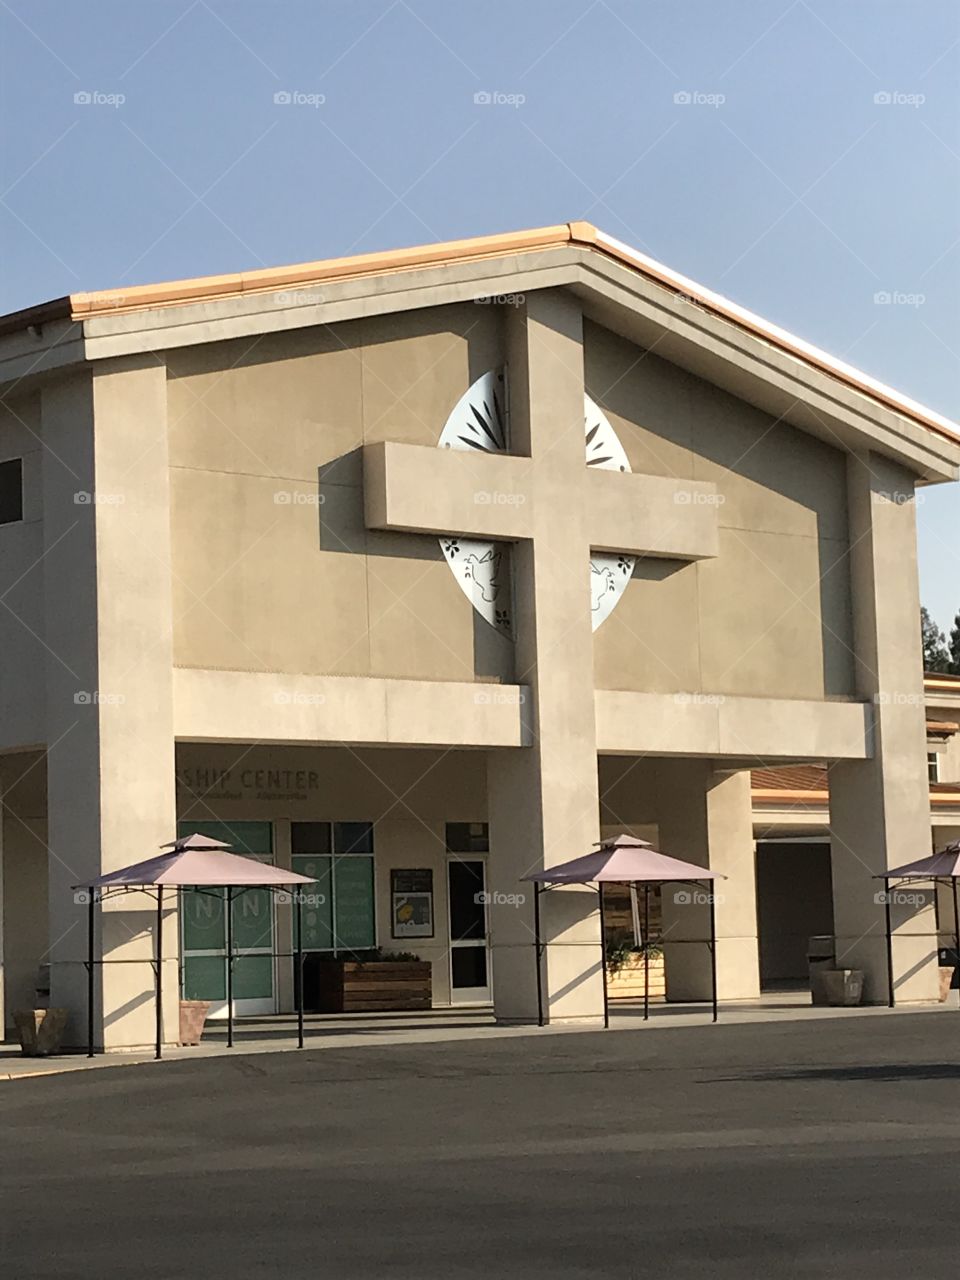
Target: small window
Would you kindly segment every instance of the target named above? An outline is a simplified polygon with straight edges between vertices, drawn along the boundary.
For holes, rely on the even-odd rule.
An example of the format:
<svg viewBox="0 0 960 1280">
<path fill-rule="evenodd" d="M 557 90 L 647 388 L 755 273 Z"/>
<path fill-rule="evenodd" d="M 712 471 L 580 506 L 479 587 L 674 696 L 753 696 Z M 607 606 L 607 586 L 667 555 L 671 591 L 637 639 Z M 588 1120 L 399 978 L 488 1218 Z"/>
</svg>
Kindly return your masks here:
<svg viewBox="0 0 960 1280">
<path fill-rule="evenodd" d="M 292 822 L 291 827 L 291 842 L 293 855 L 300 856 L 330 855 L 331 850 L 331 832 L 329 823 L 321 822 Z"/>
<path fill-rule="evenodd" d="M 446 847 L 448 852 L 457 853 L 477 853 L 489 851 L 489 838 L 488 823 L 446 823 Z"/>
<path fill-rule="evenodd" d="M 356 854 L 373 854 L 373 824 L 369 822 L 335 822 L 334 827 L 334 851 L 337 855 Z"/>
<path fill-rule="evenodd" d="M 938 782 L 940 769 L 939 762 L 939 753 L 933 752 L 927 754 L 928 768 L 928 780 L 934 783 Z"/>
<path fill-rule="evenodd" d="M 0 525 L 22 521 L 23 513 L 22 460 L 18 458 L 0 462 Z"/>
</svg>

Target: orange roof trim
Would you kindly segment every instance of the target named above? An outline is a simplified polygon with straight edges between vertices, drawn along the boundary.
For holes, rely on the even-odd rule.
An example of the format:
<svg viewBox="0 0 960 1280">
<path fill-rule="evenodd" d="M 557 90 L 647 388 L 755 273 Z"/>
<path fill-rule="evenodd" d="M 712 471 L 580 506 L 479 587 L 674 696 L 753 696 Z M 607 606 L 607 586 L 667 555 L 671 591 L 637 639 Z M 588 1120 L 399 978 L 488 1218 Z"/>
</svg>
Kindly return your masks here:
<svg viewBox="0 0 960 1280">
<path fill-rule="evenodd" d="M 480 259 L 559 246 L 571 242 L 568 224 L 552 227 L 323 260 L 283 267 L 165 282 L 128 289 L 74 294 L 70 296 L 74 319 L 94 314 L 123 312 L 179 303 L 253 294 L 331 280 L 386 274 L 456 261 Z"/>
<path fill-rule="evenodd" d="M 960 444 L 956 425 L 946 418 L 671 269 L 606 234 L 588 222 L 576 221 L 542 228 L 312 262 L 290 266 L 180 280 L 114 290 L 72 294 L 67 298 L 0 318 L 0 334 L 46 319 L 65 318 L 75 320 L 248 295 L 329 281 L 401 272 L 420 268 L 575 245 L 587 247 L 660 284 L 692 304 L 717 315 L 942 436 Z"/>
</svg>

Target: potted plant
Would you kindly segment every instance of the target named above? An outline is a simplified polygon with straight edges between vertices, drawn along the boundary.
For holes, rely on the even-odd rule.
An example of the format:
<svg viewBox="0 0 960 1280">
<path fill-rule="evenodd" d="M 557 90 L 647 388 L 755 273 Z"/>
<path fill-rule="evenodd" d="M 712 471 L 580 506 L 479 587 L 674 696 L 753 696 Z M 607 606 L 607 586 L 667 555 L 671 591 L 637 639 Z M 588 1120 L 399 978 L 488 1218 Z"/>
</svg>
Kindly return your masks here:
<svg viewBox="0 0 960 1280">
<path fill-rule="evenodd" d="M 631 931 L 619 931 L 609 935 L 605 946 L 608 987 L 608 997 L 615 999 L 630 999 L 643 998 L 645 989 L 651 997 L 660 998 L 665 994 L 664 969 L 662 947 L 658 942 L 636 943 Z"/>
<path fill-rule="evenodd" d="M 206 1018 L 209 1012 L 211 1002 L 202 1000 L 193 1000 L 181 999 L 179 1006 L 179 1045 L 184 1046 L 192 1046 L 199 1045 L 203 1032 Z"/>
<path fill-rule="evenodd" d="M 412 1011 L 432 1008 L 432 965 L 412 953 L 382 951 L 379 947 L 366 951 L 346 953 L 336 957 L 325 957 L 317 967 L 317 980 L 318 1012 L 332 1012 Z"/>
</svg>

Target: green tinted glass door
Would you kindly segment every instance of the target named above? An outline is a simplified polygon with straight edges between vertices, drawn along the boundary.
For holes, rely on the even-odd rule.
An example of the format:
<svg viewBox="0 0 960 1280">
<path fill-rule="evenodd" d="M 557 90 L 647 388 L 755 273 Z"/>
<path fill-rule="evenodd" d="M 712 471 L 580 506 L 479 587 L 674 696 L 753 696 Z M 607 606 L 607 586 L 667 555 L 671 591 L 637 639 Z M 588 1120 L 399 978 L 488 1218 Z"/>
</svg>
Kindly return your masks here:
<svg viewBox="0 0 960 1280">
<path fill-rule="evenodd" d="M 270 891 L 236 888 L 231 891 L 234 964 L 233 969 L 234 1014 L 243 1016 L 275 1012 L 274 958 L 275 942 L 274 905 Z M 224 889 L 184 889 L 181 894 L 181 918 L 184 998 L 211 1000 L 210 1017 L 225 1017 L 227 986 L 225 895 Z M 230 844 L 235 852 L 272 864 L 272 824 L 263 822 L 199 823 L 189 821 L 178 824 L 179 835 L 203 834 Z"/>
<path fill-rule="evenodd" d="M 226 1000 L 224 890 L 208 888 L 181 891 L 181 916 L 183 967 L 183 998 L 209 1000 L 217 1004 Z"/>
<path fill-rule="evenodd" d="M 249 1001 L 264 1001 L 273 1004 L 273 941 L 274 937 L 272 893 L 258 889 L 234 890 L 235 897 L 232 905 L 234 961 L 233 992 L 235 1002 L 244 1004 L 244 1012 L 265 1012 L 274 1010 L 254 1010 L 249 1007 Z"/>
<path fill-rule="evenodd" d="M 330 856 L 294 855 L 292 859 L 292 870 L 309 878 L 315 883 L 302 887 L 307 901 L 301 908 L 302 934 L 302 946 L 305 951 L 316 950 L 330 950 L 333 946 L 331 860 Z"/>
<path fill-rule="evenodd" d="M 374 864 L 372 858 L 364 856 L 336 857 L 333 870 L 335 917 L 335 944 L 338 949 L 354 950 L 371 948 L 376 945 L 374 894 Z"/>
</svg>

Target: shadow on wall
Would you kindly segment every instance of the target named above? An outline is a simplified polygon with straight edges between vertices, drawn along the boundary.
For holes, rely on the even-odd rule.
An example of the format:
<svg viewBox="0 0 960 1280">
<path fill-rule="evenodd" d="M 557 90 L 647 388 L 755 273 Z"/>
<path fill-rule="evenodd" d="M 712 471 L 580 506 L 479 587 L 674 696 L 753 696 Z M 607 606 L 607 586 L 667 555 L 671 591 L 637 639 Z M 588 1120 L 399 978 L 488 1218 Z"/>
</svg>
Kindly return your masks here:
<svg viewBox="0 0 960 1280">
<path fill-rule="evenodd" d="M 764 518 L 753 510 L 754 495 L 761 502 L 764 489 L 813 514 L 818 546 L 819 600 L 810 600 L 808 608 L 818 609 L 822 641 L 824 694 L 851 696 L 854 691 L 849 573 L 845 454 L 788 423 L 780 421 L 649 352 L 639 355 L 634 343 L 590 322 L 585 329 L 585 358 L 589 393 L 612 418 L 635 471 L 716 481 L 722 494 L 724 472 L 756 487 L 756 495 L 738 485 L 743 502 L 751 508 L 740 536 L 765 529 Z M 714 465 L 696 470 L 697 458 Z"/>
<path fill-rule="evenodd" d="M 369 380 L 377 390 L 378 405 L 365 409 L 365 441 L 389 438 L 425 445 L 436 444 L 449 414 L 462 392 L 486 371 L 502 363 L 502 307 L 468 305 L 431 310 L 403 317 L 401 325 L 384 320 L 364 325 L 361 357 L 370 370 Z M 320 549 L 331 554 L 362 555 L 384 564 L 384 578 L 388 580 L 390 560 L 420 561 L 425 564 L 445 562 L 436 536 L 372 531 L 364 526 L 361 447 L 330 460 L 318 469 L 318 532 Z M 510 684 L 515 678 L 514 643 L 472 609 L 473 674 L 480 679 Z M 446 593 L 438 607 L 456 609 L 472 608 L 450 574 L 440 576 Z M 439 356 L 427 355 L 427 364 L 415 359 L 409 368 L 398 353 L 395 363 L 390 356 L 391 343 L 414 356 L 417 338 L 440 351 Z M 506 560 L 500 571 L 502 581 L 511 582 L 508 546 L 497 547 Z M 447 366 L 442 378 L 430 362 L 456 361 L 456 373 Z M 397 431 L 391 431 L 390 396 L 395 397 Z"/>
<path fill-rule="evenodd" d="M 366 529 L 364 518 L 362 476 L 362 449 L 356 449 L 318 468 L 318 537 L 320 549 L 326 553 L 367 556 L 375 563 L 382 562 L 384 580 L 389 580 L 390 559 L 446 564 L 438 537 L 431 535 L 384 532 Z M 474 675 L 479 679 L 510 684 L 515 678 L 514 646 L 509 637 L 499 632 L 474 610 L 455 582 L 451 573 L 441 577 L 449 597 L 442 607 L 470 609 L 472 617 Z M 501 580 L 511 583 L 508 546 L 498 546 L 507 563 L 500 570 Z"/>
</svg>

